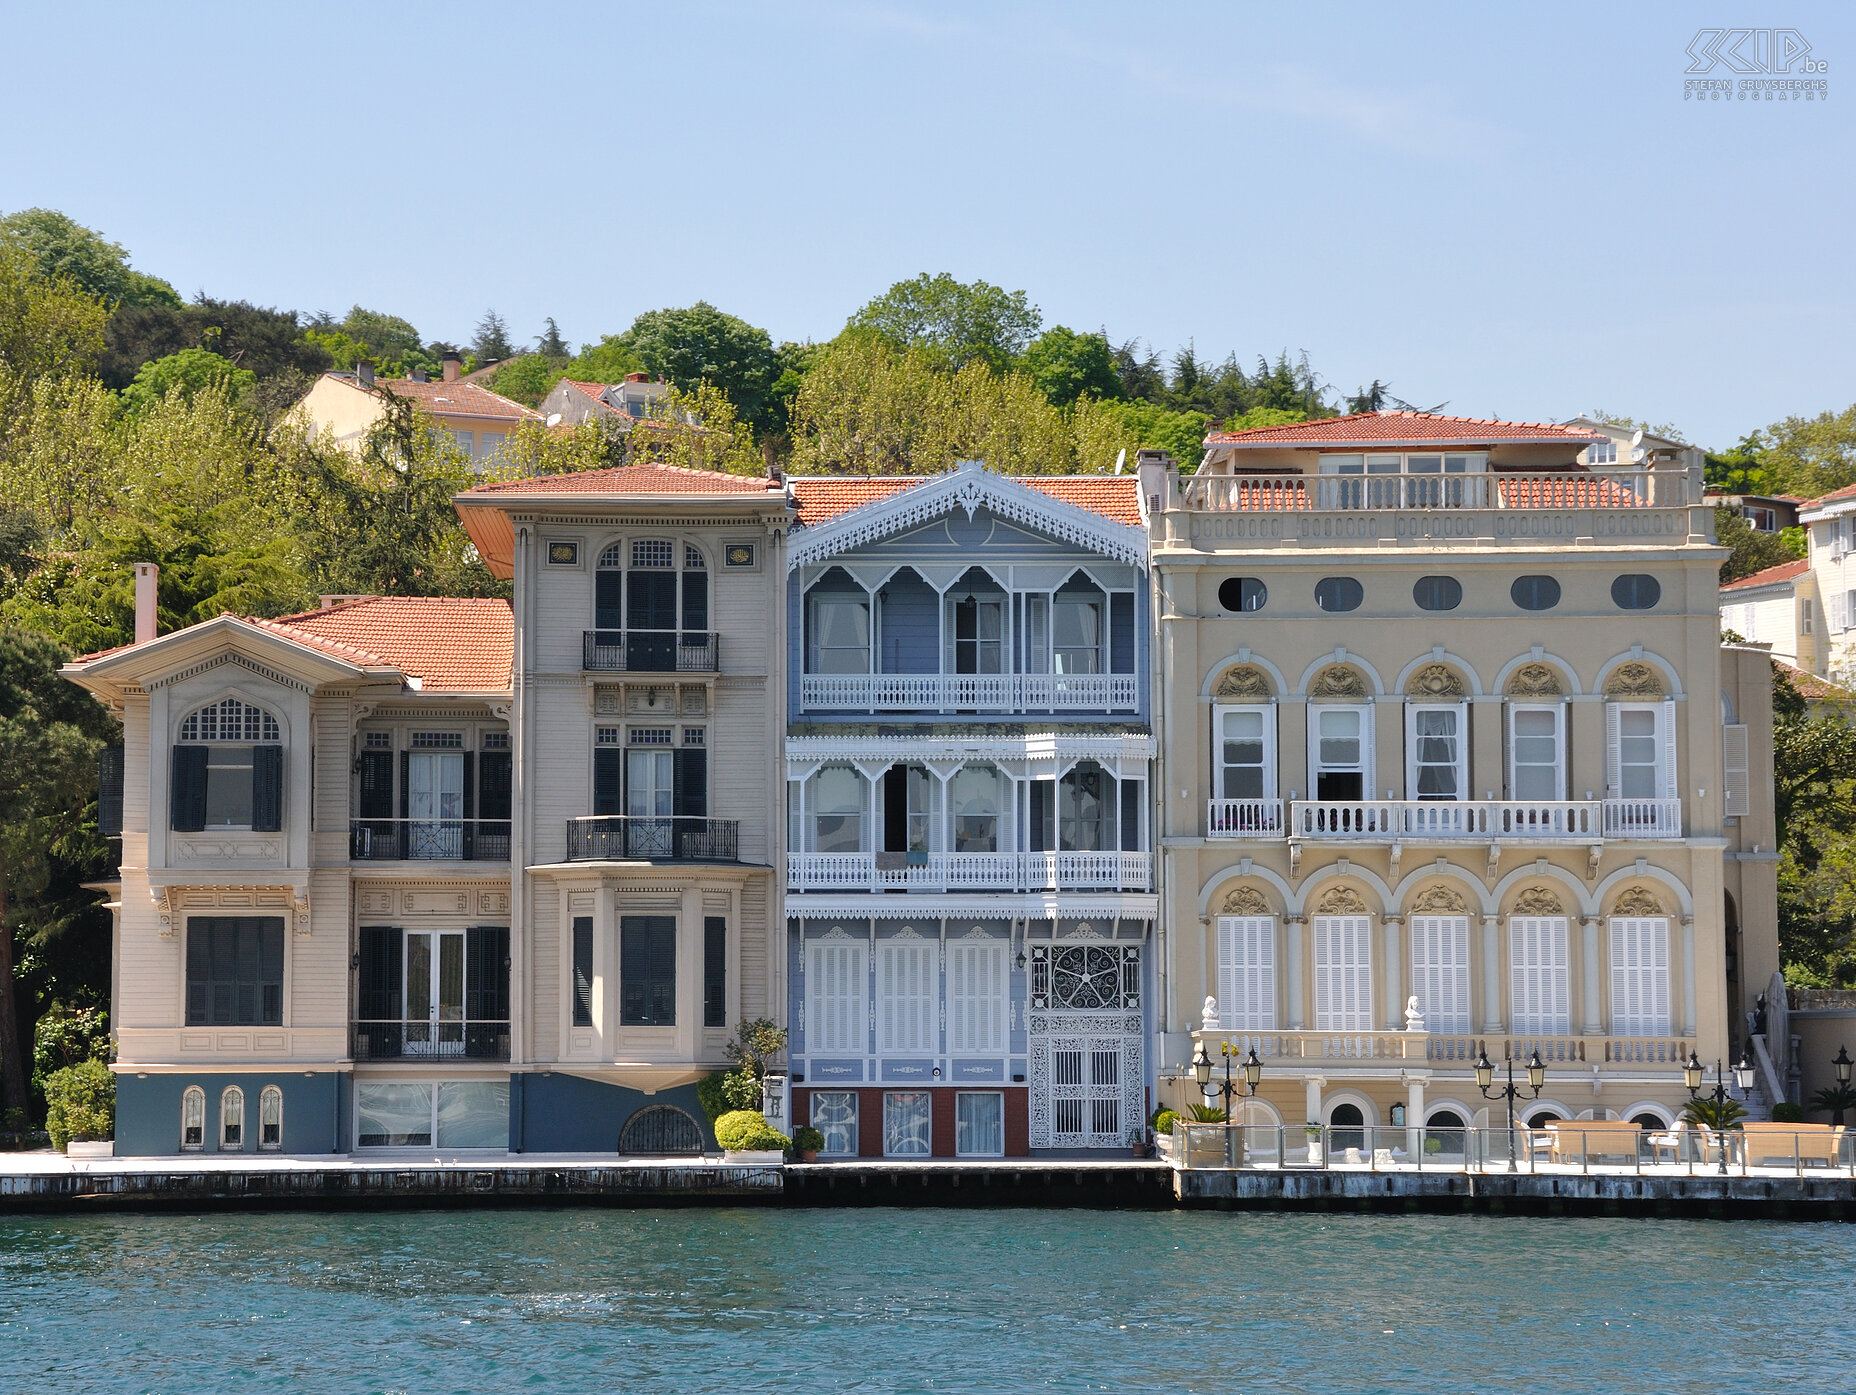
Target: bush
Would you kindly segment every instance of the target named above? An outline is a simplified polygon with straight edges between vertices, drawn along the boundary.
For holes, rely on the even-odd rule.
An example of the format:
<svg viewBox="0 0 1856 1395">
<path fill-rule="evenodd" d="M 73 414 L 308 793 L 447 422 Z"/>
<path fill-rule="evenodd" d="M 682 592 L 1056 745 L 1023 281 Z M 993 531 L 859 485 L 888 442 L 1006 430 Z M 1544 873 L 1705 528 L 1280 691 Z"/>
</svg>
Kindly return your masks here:
<svg viewBox="0 0 1856 1395">
<path fill-rule="evenodd" d="M 38 1020 L 34 1038 L 33 1085 L 42 1095 L 46 1080 L 57 1070 L 88 1060 L 109 1061 L 111 1048 L 107 1011 L 101 1008 L 54 1002 Z"/>
<path fill-rule="evenodd" d="M 825 1140 L 821 1131 L 809 1125 L 801 1125 L 795 1129 L 792 1138 L 792 1148 L 797 1153 L 816 1152 L 824 1147 Z"/>
<path fill-rule="evenodd" d="M 1785 1123 L 1797 1123 L 1806 1121 L 1807 1113 L 1802 1106 L 1785 1101 L 1773 1105 L 1771 1112 L 1771 1121 Z"/>
<path fill-rule="evenodd" d="M 1152 1127 L 1155 1134 L 1160 1137 L 1168 1137 L 1172 1134 L 1174 1125 L 1178 1117 L 1177 1113 L 1169 1107 L 1161 1106 L 1153 1116 Z"/>
<path fill-rule="evenodd" d="M 715 1136 L 721 1147 L 730 1152 L 772 1150 L 785 1150 L 791 1146 L 791 1140 L 773 1128 L 760 1113 L 749 1110 L 736 1110 L 725 1114 L 716 1120 L 714 1127 Z"/>
<path fill-rule="evenodd" d="M 53 1072 L 46 1080 L 47 1131 L 55 1148 L 63 1150 L 71 1139 L 105 1139 L 113 1137 L 115 1090 L 114 1078 L 103 1061 L 89 1060 Z"/>
</svg>

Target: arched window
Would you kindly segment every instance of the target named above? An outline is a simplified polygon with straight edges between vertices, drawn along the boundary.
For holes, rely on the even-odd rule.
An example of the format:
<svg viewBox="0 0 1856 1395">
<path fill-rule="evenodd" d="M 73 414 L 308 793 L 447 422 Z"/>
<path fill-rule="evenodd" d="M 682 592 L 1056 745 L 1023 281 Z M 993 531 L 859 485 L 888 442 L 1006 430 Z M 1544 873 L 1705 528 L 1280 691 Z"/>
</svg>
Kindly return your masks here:
<svg viewBox="0 0 1856 1395">
<path fill-rule="evenodd" d="M 196 1151 L 204 1148 L 205 1093 L 200 1086 L 188 1086 L 183 1093 L 181 1111 L 181 1148 L 186 1151 Z"/>
<path fill-rule="evenodd" d="M 278 831 L 281 827 L 283 762 L 279 721 L 270 713 L 233 696 L 192 711 L 181 723 L 172 755 L 171 826 L 175 831 L 199 831 L 209 828 L 247 828 L 257 831 Z"/>
<path fill-rule="evenodd" d="M 260 1094 L 260 1129 L 258 1143 L 260 1150 L 276 1151 L 281 1149 L 282 1133 L 283 1093 L 277 1085 L 266 1085 Z"/>
<path fill-rule="evenodd" d="M 1670 1127 L 1669 1121 L 1654 1112 L 1644 1110 L 1632 1116 L 1631 1122 L 1646 1131 L 1656 1131 L 1666 1129 Z"/>
<path fill-rule="evenodd" d="M 242 1151 L 244 1147 L 244 1094 L 238 1086 L 228 1086 L 221 1095 L 219 1151 Z"/>
<path fill-rule="evenodd" d="M 699 1155 L 703 1150 L 703 1134 L 691 1116 L 675 1106 L 657 1105 L 639 1110 L 628 1119 L 618 1139 L 617 1152 L 628 1155 Z"/>
<path fill-rule="evenodd" d="M 1427 1159 L 1436 1158 L 1456 1159 L 1464 1156 L 1467 1142 L 1466 1123 L 1461 1114 L 1452 1109 L 1441 1109 L 1432 1113 L 1426 1124 L 1423 1148 Z"/>
<path fill-rule="evenodd" d="M 189 742 L 251 744 L 261 742 L 277 743 L 281 740 L 279 726 L 274 716 L 261 708 L 244 702 L 235 697 L 229 697 L 191 712 L 180 725 L 179 740 Z"/>
<path fill-rule="evenodd" d="M 693 545 L 662 538 L 637 538 L 608 545 L 599 556 L 595 580 L 596 629 L 624 632 L 627 670 L 677 671 L 679 646 L 706 645 L 709 617 L 709 586 L 705 554 Z"/>
<path fill-rule="evenodd" d="M 1366 1140 L 1363 1111 L 1355 1104 L 1343 1102 L 1333 1106 L 1329 1116 L 1330 1133 L 1329 1146 L 1331 1152 L 1364 1148 Z"/>
</svg>

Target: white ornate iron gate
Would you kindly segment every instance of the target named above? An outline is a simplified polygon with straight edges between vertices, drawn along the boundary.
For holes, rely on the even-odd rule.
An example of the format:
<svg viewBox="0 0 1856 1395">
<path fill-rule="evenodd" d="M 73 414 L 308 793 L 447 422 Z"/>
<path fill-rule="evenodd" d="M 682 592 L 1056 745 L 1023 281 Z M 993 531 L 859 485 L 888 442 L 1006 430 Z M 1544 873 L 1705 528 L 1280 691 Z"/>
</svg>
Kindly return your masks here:
<svg viewBox="0 0 1856 1395">
<path fill-rule="evenodd" d="M 1030 1068 L 1030 1145 L 1034 1148 L 1125 1148 L 1131 1131 L 1144 1125 L 1144 1086 L 1139 945 L 1084 941 L 1032 946 L 1029 1024 Z"/>
</svg>

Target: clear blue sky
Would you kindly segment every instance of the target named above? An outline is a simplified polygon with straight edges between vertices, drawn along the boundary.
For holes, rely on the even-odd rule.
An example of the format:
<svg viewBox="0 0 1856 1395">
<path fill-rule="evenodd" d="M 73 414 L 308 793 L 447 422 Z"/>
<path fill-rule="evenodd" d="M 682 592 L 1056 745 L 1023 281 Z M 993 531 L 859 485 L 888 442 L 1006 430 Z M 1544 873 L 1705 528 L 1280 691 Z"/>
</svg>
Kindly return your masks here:
<svg viewBox="0 0 1856 1395">
<path fill-rule="evenodd" d="M 528 337 L 552 314 L 574 342 L 623 329 L 640 310 L 706 299 L 787 339 L 824 338 L 889 282 L 929 269 L 1025 289 L 1050 322 L 1224 356 L 1306 350 L 1325 379 L 1346 390 L 1378 375 L 1412 403 L 1465 413 L 1558 419 L 1594 407 L 1677 424 L 1696 442 L 1721 446 L 1772 420 L 1854 401 L 1856 10 L 1846 5 L 1692 6 L 943 4 L 17 6 L 8 17 L 0 210 L 52 205 L 129 246 L 135 265 L 193 291 L 312 311 L 360 304 L 408 317 L 427 338 L 466 339 L 486 305 Z M 1685 52 L 1700 23 L 1791 26 L 1830 64 L 1828 102 L 1685 102 Z"/>
</svg>

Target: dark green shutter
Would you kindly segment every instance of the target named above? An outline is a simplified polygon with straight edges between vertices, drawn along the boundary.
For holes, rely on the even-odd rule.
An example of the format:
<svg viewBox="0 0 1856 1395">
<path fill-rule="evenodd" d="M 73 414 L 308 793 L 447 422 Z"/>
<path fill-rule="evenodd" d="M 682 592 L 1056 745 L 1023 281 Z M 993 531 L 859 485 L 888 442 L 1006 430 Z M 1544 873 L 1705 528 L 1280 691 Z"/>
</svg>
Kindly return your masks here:
<svg viewBox="0 0 1856 1395">
<path fill-rule="evenodd" d="M 596 628 L 603 630 L 618 630 L 623 628 L 622 587 L 623 572 L 615 570 L 603 570 L 596 573 Z"/>
<path fill-rule="evenodd" d="M 478 758 L 479 782 L 478 805 L 479 818 L 486 822 L 510 820 L 511 815 L 512 793 L 512 754 L 507 751 L 486 751 Z M 507 830 L 490 830 L 501 833 Z"/>
<path fill-rule="evenodd" d="M 206 816 L 206 793 L 208 748 L 202 745 L 175 745 L 173 749 L 171 768 L 171 808 L 170 827 L 176 831 L 199 831 L 204 829 Z"/>
<path fill-rule="evenodd" d="M 124 752 L 123 747 L 111 747 L 98 752 L 99 832 L 105 836 L 119 836 L 123 830 Z"/>
<path fill-rule="evenodd" d="M 705 1027 L 726 1027 L 726 922 L 724 917 L 707 917 L 705 921 L 704 942 L 704 1016 L 703 1023 Z"/>
<path fill-rule="evenodd" d="M 398 817 L 402 820 L 409 820 L 409 787 L 410 751 L 400 751 L 399 756 L 399 796 Z"/>
<path fill-rule="evenodd" d="M 463 755 L 462 790 L 463 810 L 463 820 L 461 856 L 467 861 L 475 857 L 476 759 L 475 753 L 466 751 Z"/>
<path fill-rule="evenodd" d="M 684 747 L 675 752 L 673 776 L 673 813 L 678 816 L 695 817 L 707 817 L 706 763 L 707 749 Z"/>
<path fill-rule="evenodd" d="M 465 1014 L 468 1021 L 501 1022 L 509 1020 L 509 928 L 497 926 L 475 926 L 466 929 L 466 991 Z"/>
<path fill-rule="evenodd" d="M 582 916 L 573 918 L 572 931 L 573 991 L 572 1020 L 574 1026 L 592 1027 L 593 933 L 592 917 Z"/>
<path fill-rule="evenodd" d="M 267 744 L 253 747 L 252 828 L 256 831 L 280 831 L 282 819 L 283 751 L 281 745 Z"/>
<path fill-rule="evenodd" d="M 259 996 L 257 1021 L 264 1025 L 282 1025 L 282 1004 L 284 948 L 283 944 L 284 924 L 281 918 L 266 917 L 255 921 L 259 968 Z"/>
<path fill-rule="evenodd" d="M 616 747 L 601 747 L 594 752 L 594 814 L 604 816 L 623 814 L 623 750 Z"/>
<path fill-rule="evenodd" d="M 359 801 L 358 816 L 363 819 L 376 820 L 389 820 L 395 817 L 393 773 L 394 757 L 392 751 L 374 750 L 363 752 L 359 759 Z"/>
<path fill-rule="evenodd" d="M 704 571 L 687 571 L 683 573 L 682 616 L 682 629 L 686 631 L 706 632 L 708 624 L 708 577 Z"/>
<path fill-rule="evenodd" d="M 206 1025 L 209 1021 L 209 1000 L 211 980 L 211 921 L 196 917 L 188 919 L 186 931 L 186 1019 L 188 1025 Z"/>
<path fill-rule="evenodd" d="M 675 986 L 676 920 L 674 916 L 628 916 L 621 919 L 620 953 L 621 1025 L 670 1026 L 675 1024 Z"/>
<path fill-rule="evenodd" d="M 399 1021 L 403 1015 L 403 931 L 396 927 L 360 927 L 358 934 L 357 1016 L 364 1021 Z"/>
</svg>

